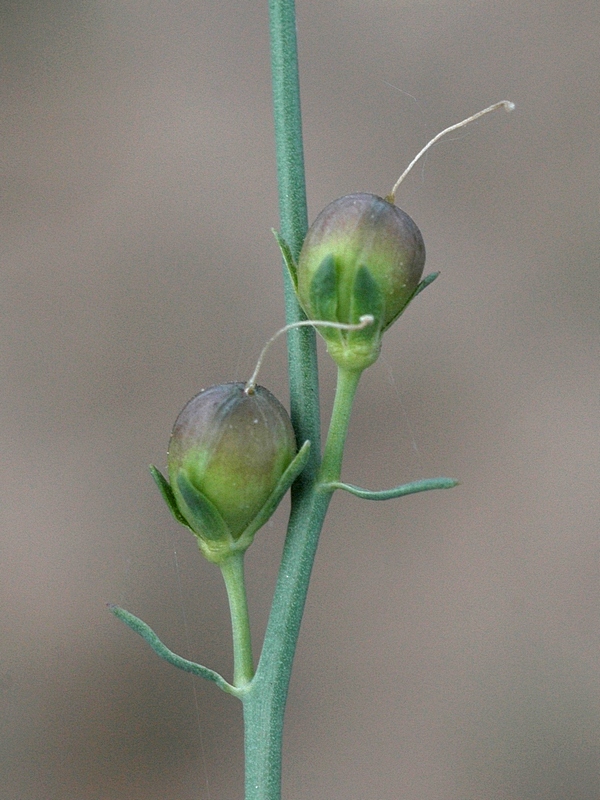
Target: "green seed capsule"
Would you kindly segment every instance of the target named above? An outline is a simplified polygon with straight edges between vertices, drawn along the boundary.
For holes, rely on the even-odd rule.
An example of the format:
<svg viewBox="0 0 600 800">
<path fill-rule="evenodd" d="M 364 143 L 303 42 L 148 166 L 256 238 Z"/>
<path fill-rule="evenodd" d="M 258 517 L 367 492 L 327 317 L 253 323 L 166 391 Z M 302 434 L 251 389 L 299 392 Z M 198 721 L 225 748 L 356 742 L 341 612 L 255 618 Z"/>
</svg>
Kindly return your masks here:
<svg viewBox="0 0 600 800">
<path fill-rule="evenodd" d="M 373 194 L 362 193 L 345 196 L 330 203 L 319 215 L 308 231 L 299 257 L 297 269 L 297 291 L 299 300 L 309 318 L 355 325 L 364 314 L 374 315 L 375 322 L 362 330 L 349 332 L 328 328 L 318 329 L 327 343 L 329 353 L 339 365 L 352 369 L 363 369 L 375 361 L 379 354 L 382 334 L 403 311 L 419 285 L 425 262 L 425 246 L 419 229 L 408 215 L 393 204 Z"/>
<path fill-rule="evenodd" d="M 271 498 L 296 454 L 296 439 L 288 414 L 276 398 L 265 388 L 257 386 L 247 393 L 244 383 L 229 383 L 205 389 L 189 401 L 176 420 L 170 440 L 168 455 L 168 472 L 172 491 L 179 511 L 199 539 L 200 548 L 209 557 L 203 545 L 220 553 L 221 545 L 233 545 L 249 527 Z"/>
</svg>

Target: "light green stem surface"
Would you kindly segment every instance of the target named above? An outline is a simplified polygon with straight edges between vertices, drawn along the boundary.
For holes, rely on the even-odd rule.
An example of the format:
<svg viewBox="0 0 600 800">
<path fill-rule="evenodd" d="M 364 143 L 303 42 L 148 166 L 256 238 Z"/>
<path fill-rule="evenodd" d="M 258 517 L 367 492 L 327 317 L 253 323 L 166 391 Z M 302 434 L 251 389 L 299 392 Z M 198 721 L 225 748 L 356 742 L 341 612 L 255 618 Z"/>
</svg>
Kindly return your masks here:
<svg viewBox="0 0 600 800">
<path fill-rule="evenodd" d="M 293 258 L 297 260 L 308 227 L 303 148 L 294 0 L 269 0 L 272 84 L 280 223 L 280 233 L 290 249 Z M 316 473 L 320 452 L 320 430 L 318 372 L 314 328 L 304 327 L 291 330 L 287 333 L 290 391 L 290 411 L 298 442 L 311 441 L 311 454 L 308 466 L 292 490 L 293 496 L 297 495 Z M 306 319 L 296 297 L 288 270 L 284 263 L 283 268 L 286 320 L 288 324 Z"/>
<path fill-rule="evenodd" d="M 310 439 L 312 452 L 307 466 L 292 488 L 292 507 L 279 575 L 260 660 L 253 680 L 242 698 L 244 706 L 246 780 L 246 800 L 280 800 L 283 720 L 292 665 L 311 572 L 320 532 L 332 493 L 316 491 L 320 462 L 320 416 L 315 334 L 310 328 L 298 328 L 288 333 L 288 354 L 291 417 L 299 443 Z M 293 258 L 297 260 L 308 226 L 307 219 L 294 0 L 269 0 L 272 78 L 281 234 L 289 247 Z M 287 268 L 283 264 L 283 274 L 287 323 L 292 323 L 305 318 L 296 298 Z"/>
<path fill-rule="evenodd" d="M 343 454 L 353 402 L 362 371 L 348 370 L 338 368 L 336 392 L 328 436 L 319 475 L 319 484 L 339 481 Z"/>
<path fill-rule="evenodd" d="M 237 688 L 243 688 L 253 679 L 254 671 L 248 608 L 244 574 L 244 553 L 234 553 L 220 564 L 227 591 L 231 616 L 234 660 L 234 672 L 233 685 Z"/>
<path fill-rule="evenodd" d="M 329 432 L 319 478 L 292 511 L 276 588 L 260 660 L 254 679 L 242 697 L 244 708 L 246 765 L 246 800 L 281 800 L 281 768 L 283 721 L 290 676 L 313 563 L 321 530 L 332 492 L 322 488 L 321 483 L 339 479 L 345 441 L 351 409 L 360 373 L 339 370 L 338 383 Z"/>
</svg>

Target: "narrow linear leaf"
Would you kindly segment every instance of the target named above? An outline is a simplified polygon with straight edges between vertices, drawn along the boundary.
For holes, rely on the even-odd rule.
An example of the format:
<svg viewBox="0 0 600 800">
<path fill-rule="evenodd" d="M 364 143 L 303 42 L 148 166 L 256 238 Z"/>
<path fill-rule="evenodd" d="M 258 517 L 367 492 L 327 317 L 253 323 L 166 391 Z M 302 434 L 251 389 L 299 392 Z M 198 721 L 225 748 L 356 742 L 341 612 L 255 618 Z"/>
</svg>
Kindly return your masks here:
<svg viewBox="0 0 600 800">
<path fill-rule="evenodd" d="M 177 655 L 164 645 L 153 630 L 144 622 L 126 610 L 112 604 L 108 604 L 108 608 L 112 613 L 146 641 L 157 655 L 179 669 L 204 678 L 215 683 L 224 691 L 237 696 L 239 695 L 239 691 L 231 685 L 217 672 Z"/>
<path fill-rule="evenodd" d="M 331 490 L 341 489 L 363 499 L 374 500 L 385 500 L 400 497 L 411 494 L 437 489 L 448 489 L 459 485 L 459 481 L 449 478 L 442 477 L 438 478 L 425 479 L 398 486 L 387 490 L 373 491 L 357 487 L 353 485 L 340 482 L 334 482 L 322 484 L 322 489 Z"/>
</svg>

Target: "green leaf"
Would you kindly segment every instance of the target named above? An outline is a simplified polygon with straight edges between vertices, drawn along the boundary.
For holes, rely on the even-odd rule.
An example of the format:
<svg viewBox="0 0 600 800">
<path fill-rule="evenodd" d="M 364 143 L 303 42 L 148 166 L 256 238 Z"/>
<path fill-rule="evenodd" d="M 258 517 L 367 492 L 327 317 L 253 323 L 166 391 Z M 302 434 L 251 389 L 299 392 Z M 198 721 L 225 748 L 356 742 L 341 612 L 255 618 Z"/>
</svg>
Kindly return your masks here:
<svg viewBox="0 0 600 800">
<path fill-rule="evenodd" d="M 275 229 L 271 229 L 277 242 L 295 290 L 297 293 L 297 286 L 298 282 L 297 273 L 297 267 L 292 254 L 291 249 L 283 237 Z"/>
<path fill-rule="evenodd" d="M 188 528 L 192 530 L 189 524 L 179 509 L 174 493 L 168 481 L 154 465 L 150 465 L 149 470 L 166 504 L 176 521 Z"/>
<path fill-rule="evenodd" d="M 440 477 L 439 478 L 425 479 L 398 486 L 387 490 L 373 491 L 360 488 L 353 485 L 340 482 L 333 482 L 322 484 L 321 488 L 327 490 L 333 491 L 337 489 L 342 489 L 360 498 L 377 501 L 391 499 L 411 494 L 437 489 L 448 489 L 459 485 L 459 481 L 450 478 Z"/>
<path fill-rule="evenodd" d="M 194 674 L 216 683 L 222 690 L 239 697 L 243 693 L 231 685 L 218 673 L 210 669 L 181 657 L 173 652 L 163 644 L 154 631 L 144 622 L 126 610 L 112 604 L 108 604 L 109 610 L 135 632 L 141 636 L 159 656 L 181 670 Z"/>
<path fill-rule="evenodd" d="M 208 541 L 220 542 L 232 540 L 229 529 L 219 512 L 212 502 L 201 493 L 189 480 L 184 470 L 180 469 L 177 475 L 177 488 L 185 505 L 185 517 L 190 520 L 190 527 L 195 534 Z"/>
</svg>

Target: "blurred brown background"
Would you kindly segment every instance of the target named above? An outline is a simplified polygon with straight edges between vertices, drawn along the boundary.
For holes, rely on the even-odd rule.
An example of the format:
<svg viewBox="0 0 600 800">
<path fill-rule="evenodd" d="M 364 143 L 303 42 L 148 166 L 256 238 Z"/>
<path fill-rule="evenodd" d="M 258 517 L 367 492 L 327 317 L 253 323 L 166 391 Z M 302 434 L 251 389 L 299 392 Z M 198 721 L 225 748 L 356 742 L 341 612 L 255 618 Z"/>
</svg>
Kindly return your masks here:
<svg viewBox="0 0 600 800">
<path fill-rule="evenodd" d="M 600 13 L 596 2 L 411 2 L 376 0 L 298 3 L 298 12 L 310 218 L 333 198 L 355 190 L 385 194 L 411 158 L 436 132 L 499 99 L 516 101 L 516 113 L 499 112 L 439 144 L 405 182 L 398 199 L 424 232 L 430 270 L 442 275 L 386 337 L 382 359 L 363 376 L 345 463 L 345 479 L 376 489 L 440 473 L 459 477 L 460 488 L 377 505 L 336 494 L 321 543 L 295 667 L 285 733 L 284 800 L 596 800 L 600 795 L 600 642 L 598 316 L 598 52 Z M 182 405 L 203 386 L 249 376 L 262 343 L 283 322 L 280 260 L 270 229 L 278 225 L 271 116 L 266 2 L 57 1 L 1 3 L 2 98 L 1 367 L 1 605 L 0 698 L 2 726 L 0 800 L 242 800 L 241 710 L 234 699 L 160 661 L 143 642 L 106 612 L 106 601 L 121 603 L 152 625 L 173 649 L 230 674 L 229 626 L 220 574 L 199 556 L 192 538 L 172 521 L 146 471 L 152 461 L 163 467 L 170 428 Z M 263 632 L 286 521 L 282 509 L 249 551 L 248 568 L 257 647 Z M 268 357 L 260 380 L 287 403 L 284 345 Z M 330 406 L 335 373 L 323 356 L 321 377 L 325 417 Z"/>
</svg>

